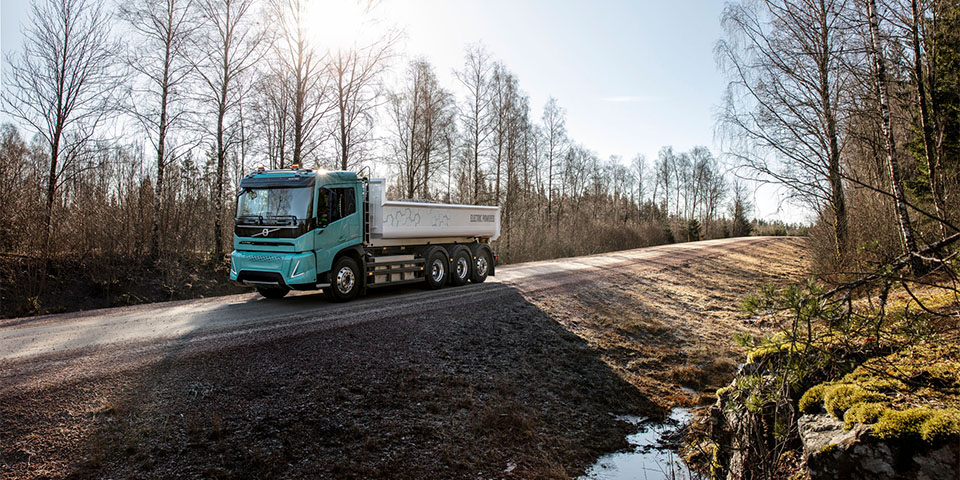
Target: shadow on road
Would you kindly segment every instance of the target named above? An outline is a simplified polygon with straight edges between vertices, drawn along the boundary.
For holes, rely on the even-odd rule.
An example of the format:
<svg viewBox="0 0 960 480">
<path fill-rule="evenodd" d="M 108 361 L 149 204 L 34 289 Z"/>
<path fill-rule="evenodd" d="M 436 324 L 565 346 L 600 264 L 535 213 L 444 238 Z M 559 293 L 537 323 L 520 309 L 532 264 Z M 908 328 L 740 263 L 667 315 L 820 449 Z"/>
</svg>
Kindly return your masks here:
<svg viewBox="0 0 960 480">
<path fill-rule="evenodd" d="M 623 446 L 627 425 L 612 418 L 616 414 L 652 414 L 657 407 L 603 363 L 585 341 L 567 331 L 513 288 L 487 283 L 474 287 L 497 295 L 471 295 L 470 287 L 450 292 L 383 291 L 347 307 L 326 304 L 311 294 L 276 302 L 279 309 L 314 308 L 352 314 L 387 303 L 402 304 L 395 314 L 382 314 L 375 320 L 312 332 L 310 328 L 250 344 L 230 345 L 218 350 L 195 350 L 186 342 L 167 349 L 160 360 L 135 368 L 0 399 L 3 474 L 23 477 L 75 475 L 81 477 L 221 477 L 438 478 L 500 476 L 505 471 L 528 478 L 576 475 L 600 454 Z"/>
</svg>

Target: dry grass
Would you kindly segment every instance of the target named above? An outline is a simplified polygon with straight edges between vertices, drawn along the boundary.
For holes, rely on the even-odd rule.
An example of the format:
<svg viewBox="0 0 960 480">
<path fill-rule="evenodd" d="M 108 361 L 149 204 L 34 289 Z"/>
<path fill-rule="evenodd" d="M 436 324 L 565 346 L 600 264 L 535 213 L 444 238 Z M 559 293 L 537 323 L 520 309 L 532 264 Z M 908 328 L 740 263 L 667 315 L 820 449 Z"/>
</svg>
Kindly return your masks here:
<svg viewBox="0 0 960 480">
<path fill-rule="evenodd" d="M 564 298 L 532 296 L 531 301 L 559 319 L 565 328 L 584 339 L 617 374 L 666 408 L 675 405 L 692 405 L 708 400 L 715 390 L 729 383 L 745 351 L 733 342 L 734 334 L 740 332 L 760 333 L 759 327 L 742 318 L 739 307 L 741 299 L 766 283 L 781 284 L 799 279 L 809 268 L 803 240 L 793 239 L 770 243 L 746 252 L 734 251 L 703 261 L 688 262 L 682 259 L 666 263 L 656 270 L 608 272 L 601 288 L 584 289 Z"/>
</svg>

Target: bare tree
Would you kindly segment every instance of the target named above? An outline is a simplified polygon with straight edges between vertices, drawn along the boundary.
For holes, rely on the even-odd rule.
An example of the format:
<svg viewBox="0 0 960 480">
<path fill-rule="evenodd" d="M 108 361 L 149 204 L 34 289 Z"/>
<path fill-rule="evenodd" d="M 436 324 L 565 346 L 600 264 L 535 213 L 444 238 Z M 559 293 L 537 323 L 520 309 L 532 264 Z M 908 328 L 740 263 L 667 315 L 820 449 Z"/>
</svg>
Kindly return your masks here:
<svg viewBox="0 0 960 480">
<path fill-rule="evenodd" d="M 168 163 L 175 161 L 178 155 L 170 141 L 171 131 L 181 126 L 189 113 L 185 104 L 186 97 L 180 89 L 187 81 L 193 67 L 188 58 L 190 39 L 197 26 L 192 20 L 193 8 L 192 0 L 134 0 L 120 5 L 120 15 L 136 32 L 139 36 L 128 56 L 128 64 L 141 77 L 132 86 L 126 109 L 141 124 L 153 146 L 157 164 L 150 249 L 150 256 L 155 259 L 160 256 L 161 205 L 164 189 L 164 173 Z"/>
<path fill-rule="evenodd" d="M 645 196 L 645 186 L 647 171 L 647 161 L 645 155 L 641 154 L 637 154 L 632 161 L 632 166 L 636 176 L 637 188 L 637 199 L 638 205 L 643 203 L 643 200 Z"/>
<path fill-rule="evenodd" d="M 664 216 L 669 217 L 670 192 L 671 182 L 671 176 L 675 176 L 676 164 L 676 157 L 671 146 L 661 147 L 659 152 L 655 170 L 656 178 L 654 193 L 654 201 L 656 201 L 656 190 L 662 185 L 663 193 L 661 207 Z"/>
<path fill-rule="evenodd" d="M 744 166 L 760 174 L 763 181 L 771 181 L 785 186 L 798 198 L 818 206 L 828 206 L 832 217 L 837 260 L 842 263 L 847 252 L 848 234 L 847 208 L 841 169 L 841 154 L 844 138 L 842 91 L 849 80 L 844 55 L 851 50 L 847 0 L 764 0 L 754 3 L 728 4 L 721 19 L 728 37 L 716 45 L 717 58 L 730 77 L 725 111 L 721 114 L 721 123 L 728 129 L 733 146 L 730 152 Z"/>
<path fill-rule="evenodd" d="M 418 193 L 425 198 L 430 198 L 431 167 L 434 162 L 432 154 L 443 145 L 447 124 L 453 121 L 451 94 L 440 87 L 432 67 L 426 60 L 420 59 L 411 62 L 408 68 L 408 76 L 401 89 L 390 96 L 390 111 L 392 123 L 392 142 L 393 156 L 399 171 L 403 194 L 408 198 L 414 198 Z"/>
<path fill-rule="evenodd" d="M 279 78 L 284 80 L 281 84 L 289 98 L 289 119 L 284 123 L 291 132 L 292 163 L 302 165 L 308 159 L 319 165 L 319 160 L 315 155 L 323 140 L 322 133 L 318 128 L 322 121 L 333 109 L 334 105 L 326 101 L 328 87 L 324 73 L 325 58 L 311 45 L 305 29 L 306 17 L 306 9 L 305 0 L 271 0 L 280 40 L 275 44 L 275 52 L 278 62 Z"/>
<path fill-rule="evenodd" d="M 268 72 L 261 74 L 254 84 L 254 100 L 252 105 L 253 129 L 257 131 L 257 138 L 258 150 L 267 158 L 270 168 L 282 168 L 286 166 L 289 153 L 288 142 L 289 136 L 288 121 L 290 117 L 291 100 L 287 86 L 288 80 L 281 68 L 275 68 Z"/>
<path fill-rule="evenodd" d="M 101 0 L 39 0 L 32 4 L 29 26 L 25 29 L 23 49 L 19 56 L 7 58 L 10 68 L 3 94 L 3 110 L 28 125 L 42 137 L 49 158 L 42 248 L 43 256 L 48 255 L 53 227 L 53 213 L 58 187 L 67 168 L 76 162 L 102 122 L 116 109 L 116 99 L 112 94 L 121 79 L 115 67 L 120 45 L 110 36 L 110 16 Z"/>
<path fill-rule="evenodd" d="M 490 80 L 490 110 L 492 142 L 491 152 L 494 168 L 494 204 L 500 205 L 502 200 L 501 193 L 502 176 L 504 164 L 507 159 L 510 139 L 513 134 L 516 104 L 520 101 L 516 77 L 501 63 L 497 62 L 493 67 Z"/>
<path fill-rule="evenodd" d="M 548 222 L 551 213 L 554 193 L 553 185 L 554 175 L 554 166 L 558 159 L 564 156 L 564 152 L 567 143 L 565 121 L 565 110 L 559 106 L 556 98 L 550 97 L 545 105 L 542 118 L 543 124 L 543 133 L 546 141 L 547 173 L 547 214 Z"/>
<path fill-rule="evenodd" d="M 389 32 L 377 41 L 365 46 L 336 51 L 331 57 L 327 67 L 333 83 L 330 92 L 336 115 L 332 131 L 340 169 L 345 170 L 362 162 L 364 157 L 363 147 L 369 142 L 374 123 L 374 111 L 381 105 L 383 96 L 381 78 L 386 70 L 393 55 L 393 50 L 399 37 L 395 32 Z"/>
<path fill-rule="evenodd" d="M 198 7 L 203 24 L 196 37 L 197 48 L 193 52 L 193 64 L 200 77 L 205 88 L 201 99 L 212 111 L 216 119 L 214 136 L 216 161 L 214 231 L 214 255 L 219 258 L 223 253 L 223 222 L 225 166 L 227 154 L 240 140 L 239 123 L 234 120 L 235 112 L 239 110 L 247 87 L 241 81 L 241 77 L 247 74 L 262 56 L 266 30 L 256 24 L 259 12 L 250 10 L 255 4 L 254 0 L 198 0 Z"/>
<path fill-rule="evenodd" d="M 486 147 L 487 139 L 491 132 L 489 109 L 490 101 L 489 88 L 489 77 L 492 64 L 489 55 L 482 45 L 475 45 L 468 48 L 466 52 L 463 70 L 456 72 L 457 78 L 467 91 L 467 95 L 464 103 L 461 107 L 460 114 L 461 121 L 467 141 L 466 152 L 470 160 L 470 166 L 472 181 L 472 195 L 471 202 L 478 202 L 482 185 L 482 177 L 480 171 L 480 158 Z"/>
</svg>

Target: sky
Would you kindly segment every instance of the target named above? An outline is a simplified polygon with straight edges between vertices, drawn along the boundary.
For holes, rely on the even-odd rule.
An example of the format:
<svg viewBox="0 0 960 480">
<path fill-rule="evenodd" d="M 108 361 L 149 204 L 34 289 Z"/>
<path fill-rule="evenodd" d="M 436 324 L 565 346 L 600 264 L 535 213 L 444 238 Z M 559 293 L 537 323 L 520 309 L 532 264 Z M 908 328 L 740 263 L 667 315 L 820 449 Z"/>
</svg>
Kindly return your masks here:
<svg viewBox="0 0 960 480">
<path fill-rule="evenodd" d="M 553 96 L 566 111 L 568 136 L 597 153 L 603 158 L 619 154 L 626 162 L 639 153 L 653 161 L 661 147 L 671 145 L 678 152 L 703 144 L 720 156 L 722 143 L 715 133 L 717 111 L 727 81 L 714 62 L 713 47 L 722 35 L 720 17 L 724 3 L 719 0 L 630 1 L 622 0 L 512 0 L 381 0 L 365 13 L 353 0 L 313 0 L 308 27 L 317 43 L 337 46 L 363 40 L 390 26 L 404 31 L 399 49 L 407 59 L 422 55 L 434 65 L 441 84 L 457 92 L 457 81 L 452 71 L 462 67 L 465 47 L 480 42 L 495 57 L 517 75 L 521 89 L 530 97 L 533 118 L 538 121 L 548 97 Z M 27 21 L 30 0 L 0 0 L 0 47 L 5 65 L 9 54 L 20 49 L 22 25 Z M 805 221 L 808 213 L 797 207 L 781 204 L 774 188 L 764 187 L 754 192 L 755 215 L 761 218 Z M 5 67 L 0 65 L 0 82 Z"/>
</svg>

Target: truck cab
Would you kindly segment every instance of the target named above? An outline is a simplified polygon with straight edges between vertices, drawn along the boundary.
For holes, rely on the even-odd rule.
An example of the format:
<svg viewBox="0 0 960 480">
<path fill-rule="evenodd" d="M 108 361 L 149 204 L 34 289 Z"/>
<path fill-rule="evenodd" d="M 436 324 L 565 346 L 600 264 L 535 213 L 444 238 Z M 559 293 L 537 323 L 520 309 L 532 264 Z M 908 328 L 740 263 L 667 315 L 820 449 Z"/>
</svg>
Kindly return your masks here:
<svg viewBox="0 0 960 480">
<path fill-rule="evenodd" d="M 382 196 L 383 181 L 376 182 L 371 190 L 370 180 L 346 171 L 314 171 L 295 167 L 287 170 L 268 170 L 261 168 L 243 178 L 239 186 L 229 278 L 239 284 L 254 287 L 266 298 L 281 298 L 291 290 L 324 290 L 333 300 L 350 300 L 369 287 L 425 280 L 431 287 L 438 288 L 447 283 L 457 284 L 467 280 L 480 281 L 493 271 L 495 256 L 484 238 L 457 233 L 439 237 L 436 231 L 429 231 L 430 238 L 383 239 L 380 221 L 371 227 L 371 217 L 384 218 L 381 199 L 370 203 L 370 191 Z M 468 206 L 422 204 L 435 210 Z M 417 209 L 421 204 L 406 202 L 406 210 Z M 496 228 L 499 234 L 499 214 L 497 209 Z M 448 227 L 440 235 L 447 235 Z M 495 207 L 471 207 L 490 209 Z"/>
</svg>

